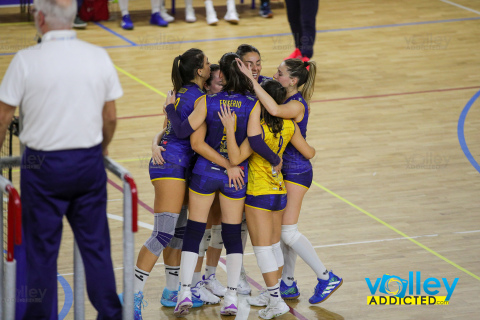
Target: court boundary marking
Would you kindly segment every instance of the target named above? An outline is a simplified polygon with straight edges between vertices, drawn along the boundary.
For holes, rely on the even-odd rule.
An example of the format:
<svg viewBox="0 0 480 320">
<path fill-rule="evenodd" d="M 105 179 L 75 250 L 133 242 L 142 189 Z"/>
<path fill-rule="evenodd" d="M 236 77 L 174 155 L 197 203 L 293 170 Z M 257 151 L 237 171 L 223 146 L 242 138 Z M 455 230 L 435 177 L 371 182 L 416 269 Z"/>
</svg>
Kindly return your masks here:
<svg viewBox="0 0 480 320">
<path fill-rule="evenodd" d="M 464 127 L 466 118 L 472 106 L 479 97 L 480 95 L 480 91 L 478 91 L 467 103 L 463 109 L 459 117 L 457 128 L 457 132 L 459 143 L 461 147 L 464 154 L 473 167 L 480 173 L 480 166 L 475 159 L 471 153 L 467 145 L 465 138 Z"/>
</svg>

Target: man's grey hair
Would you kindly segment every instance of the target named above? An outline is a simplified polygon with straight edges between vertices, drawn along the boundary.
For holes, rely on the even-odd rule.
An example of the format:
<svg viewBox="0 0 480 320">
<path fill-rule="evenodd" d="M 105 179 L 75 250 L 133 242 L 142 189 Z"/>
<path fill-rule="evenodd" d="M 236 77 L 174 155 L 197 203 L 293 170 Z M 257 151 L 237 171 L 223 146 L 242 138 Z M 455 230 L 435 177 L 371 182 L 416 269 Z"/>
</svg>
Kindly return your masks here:
<svg viewBox="0 0 480 320">
<path fill-rule="evenodd" d="M 36 9 L 43 12 L 45 16 L 45 20 L 48 25 L 51 29 L 58 29 L 71 28 L 74 20 L 77 13 L 77 0 L 34 0 L 34 4 Z"/>
</svg>

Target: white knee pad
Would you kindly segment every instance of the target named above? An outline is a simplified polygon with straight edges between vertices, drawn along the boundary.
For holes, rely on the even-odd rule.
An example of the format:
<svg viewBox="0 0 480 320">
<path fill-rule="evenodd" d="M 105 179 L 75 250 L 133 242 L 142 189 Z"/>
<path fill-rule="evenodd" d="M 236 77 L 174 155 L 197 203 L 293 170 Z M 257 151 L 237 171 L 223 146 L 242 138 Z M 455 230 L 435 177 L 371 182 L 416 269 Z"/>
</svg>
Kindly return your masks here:
<svg viewBox="0 0 480 320">
<path fill-rule="evenodd" d="M 280 241 L 279 242 L 272 245 L 273 251 L 276 259 L 277 267 L 279 268 L 283 267 L 284 263 L 284 259 Z"/>
<path fill-rule="evenodd" d="M 281 239 L 286 245 L 291 246 L 300 238 L 302 234 L 298 231 L 298 227 L 297 224 L 293 224 L 295 225 L 282 225 L 282 228 Z"/>
<path fill-rule="evenodd" d="M 262 273 L 263 274 L 276 271 L 278 270 L 277 263 L 273 250 L 272 246 L 253 246 L 253 249 L 255 253 L 257 261 L 257 263 Z"/>
<path fill-rule="evenodd" d="M 223 249 L 223 240 L 221 234 L 222 226 L 220 225 L 212 225 L 211 232 L 211 238 L 209 246 L 210 246 L 216 249 Z"/>
<path fill-rule="evenodd" d="M 211 229 L 206 229 L 203 237 L 200 244 L 199 249 L 199 257 L 204 257 L 205 254 L 208 248 L 211 237 Z"/>
</svg>

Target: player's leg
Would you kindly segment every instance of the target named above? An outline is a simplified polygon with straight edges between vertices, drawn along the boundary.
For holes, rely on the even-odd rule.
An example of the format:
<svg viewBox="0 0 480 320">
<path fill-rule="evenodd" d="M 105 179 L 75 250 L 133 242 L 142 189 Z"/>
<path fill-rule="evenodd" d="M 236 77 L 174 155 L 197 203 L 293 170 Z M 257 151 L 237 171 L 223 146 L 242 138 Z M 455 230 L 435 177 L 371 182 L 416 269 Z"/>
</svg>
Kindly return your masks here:
<svg viewBox="0 0 480 320">
<path fill-rule="evenodd" d="M 169 14 L 168 14 L 167 10 L 165 6 L 165 0 L 161 0 L 160 13 L 160 14 L 163 19 L 164 20 L 169 23 L 174 21 L 175 18 Z"/>
<path fill-rule="evenodd" d="M 263 17 L 266 18 L 272 18 L 273 16 L 273 12 L 271 11 L 270 4 L 270 0 L 261 0 L 261 6 L 259 14 Z"/>
<path fill-rule="evenodd" d="M 316 34 L 316 17 L 318 9 L 319 4 L 319 0 L 300 0 L 301 22 L 302 35 L 300 39 L 299 38 L 300 43 L 299 48 L 301 52 L 304 59 L 306 58 L 310 59 L 313 55 L 313 48 L 315 40 Z"/>
<path fill-rule="evenodd" d="M 238 293 L 241 294 L 246 295 L 250 295 L 251 293 L 251 288 L 247 280 L 247 277 L 246 272 L 244 268 L 243 262 L 242 260 L 242 264 L 240 278 L 238 286 Z M 246 244 L 248 237 L 248 228 L 247 226 L 245 212 L 243 212 L 242 222 L 241 229 L 241 234 L 243 251 L 245 251 Z"/>
<path fill-rule="evenodd" d="M 163 0 L 151 0 L 151 4 L 152 12 L 150 22 L 150 24 L 162 27 L 164 27 L 168 26 L 168 22 L 165 20 L 161 14 L 162 1 L 165 1 Z"/>
<path fill-rule="evenodd" d="M 227 11 L 225 17 L 224 15 L 224 19 L 228 22 L 232 24 L 238 24 L 239 20 L 239 18 L 238 14 L 236 10 L 235 0 L 227 0 Z"/>
<path fill-rule="evenodd" d="M 133 23 L 130 17 L 128 9 L 128 4 L 129 0 L 118 0 L 121 13 L 122 17 L 121 23 L 121 27 L 126 30 L 132 30 L 134 27 Z"/>
<path fill-rule="evenodd" d="M 302 58 L 302 55 L 300 49 L 301 44 L 300 40 L 302 36 L 302 28 L 301 19 L 300 2 L 297 0 L 285 0 L 287 12 L 287 16 L 294 40 L 295 46 L 295 50 L 287 57 L 284 59 L 297 58 Z"/>
<path fill-rule="evenodd" d="M 193 4 L 193 0 L 185 0 L 185 18 L 186 22 L 192 23 L 196 21 L 195 10 L 194 12 Z"/>
<path fill-rule="evenodd" d="M 218 21 L 218 20 L 215 9 L 214 8 L 212 0 L 205 0 L 206 17 L 207 23 L 207 24 L 212 25 L 217 25 Z"/>
</svg>

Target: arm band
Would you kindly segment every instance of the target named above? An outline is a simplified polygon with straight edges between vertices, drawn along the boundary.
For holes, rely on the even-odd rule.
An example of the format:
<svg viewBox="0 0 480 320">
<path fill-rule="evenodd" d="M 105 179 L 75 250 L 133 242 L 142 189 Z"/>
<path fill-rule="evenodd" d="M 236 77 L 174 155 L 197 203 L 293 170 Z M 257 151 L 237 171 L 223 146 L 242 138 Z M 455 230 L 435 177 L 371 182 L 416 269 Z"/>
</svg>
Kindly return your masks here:
<svg viewBox="0 0 480 320">
<path fill-rule="evenodd" d="M 182 122 L 175 109 L 174 104 L 170 104 L 166 107 L 166 111 L 168 119 L 169 120 L 176 135 L 179 139 L 184 139 L 190 136 L 194 131 L 190 124 L 187 117 L 187 119 L 186 119 Z"/>
<path fill-rule="evenodd" d="M 249 143 L 251 147 L 254 151 L 265 159 L 273 166 L 277 166 L 280 162 L 281 160 L 279 156 L 270 149 L 263 139 L 261 134 L 258 135 L 250 137 L 248 137 Z"/>
</svg>

